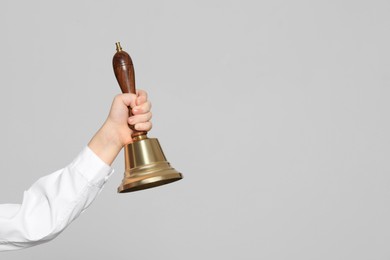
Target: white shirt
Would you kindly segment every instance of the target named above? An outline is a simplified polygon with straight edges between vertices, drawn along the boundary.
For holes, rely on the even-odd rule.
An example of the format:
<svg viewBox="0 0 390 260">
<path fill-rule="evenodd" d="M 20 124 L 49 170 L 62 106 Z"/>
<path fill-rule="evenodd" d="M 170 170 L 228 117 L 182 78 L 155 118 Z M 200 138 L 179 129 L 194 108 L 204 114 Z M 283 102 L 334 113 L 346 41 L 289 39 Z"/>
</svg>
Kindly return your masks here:
<svg viewBox="0 0 390 260">
<path fill-rule="evenodd" d="M 25 190 L 22 204 L 0 204 L 0 251 L 21 249 L 47 242 L 53 239 L 57 236 L 91 204 L 95 197 L 99 194 L 107 180 L 113 172 L 113 168 L 104 163 L 87 145 L 74 160 L 66 167 L 51 174 L 41 178 L 26 191 Z"/>
</svg>

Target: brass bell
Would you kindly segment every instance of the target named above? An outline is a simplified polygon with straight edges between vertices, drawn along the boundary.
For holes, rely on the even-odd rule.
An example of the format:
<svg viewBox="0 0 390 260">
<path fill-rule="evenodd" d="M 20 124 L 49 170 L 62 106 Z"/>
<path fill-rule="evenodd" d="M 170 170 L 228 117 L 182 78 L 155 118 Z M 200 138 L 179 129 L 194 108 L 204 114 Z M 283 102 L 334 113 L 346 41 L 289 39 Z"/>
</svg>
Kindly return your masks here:
<svg viewBox="0 0 390 260">
<path fill-rule="evenodd" d="M 155 138 L 148 138 L 147 133 L 134 130 L 132 126 L 128 125 L 133 131 L 132 137 L 134 142 L 125 146 L 125 170 L 124 177 L 121 184 L 118 188 L 118 193 L 124 193 L 146 189 L 166 184 L 182 179 L 182 174 L 171 167 L 164 154 L 158 140 Z M 113 66 L 115 75 L 123 93 L 136 93 L 134 70 L 133 64 L 129 54 L 122 50 L 119 41 L 116 45 L 116 52 L 113 58 Z M 131 109 L 129 109 L 129 115 L 131 115 Z"/>
</svg>

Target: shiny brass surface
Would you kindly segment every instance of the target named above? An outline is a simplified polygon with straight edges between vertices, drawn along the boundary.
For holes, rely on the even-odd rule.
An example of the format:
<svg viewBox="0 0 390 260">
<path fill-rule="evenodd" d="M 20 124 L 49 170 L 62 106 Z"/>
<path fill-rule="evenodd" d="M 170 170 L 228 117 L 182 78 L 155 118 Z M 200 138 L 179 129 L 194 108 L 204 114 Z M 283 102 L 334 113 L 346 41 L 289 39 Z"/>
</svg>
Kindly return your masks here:
<svg viewBox="0 0 390 260">
<path fill-rule="evenodd" d="M 118 193 L 123 193 L 141 190 L 159 186 L 173 182 L 182 179 L 182 174 L 171 167 L 165 156 L 157 139 L 155 138 L 147 138 L 145 135 L 144 138 L 133 143 L 125 146 L 125 171 L 122 183 L 118 188 Z"/>
<path fill-rule="evenodd" d="M 147 139 L 148 139 L 147 135 L 146 134 L 142 134 L 140 135 L 132 136 L 133 143 L 134 142 L 142 140 Z"/>
<path fill-rule="evenodd" d="M 122 46 L 121 48 L 120 42 L 116 42 L 116 48 L 117 52 L 122 51 Z"/>
</svg>

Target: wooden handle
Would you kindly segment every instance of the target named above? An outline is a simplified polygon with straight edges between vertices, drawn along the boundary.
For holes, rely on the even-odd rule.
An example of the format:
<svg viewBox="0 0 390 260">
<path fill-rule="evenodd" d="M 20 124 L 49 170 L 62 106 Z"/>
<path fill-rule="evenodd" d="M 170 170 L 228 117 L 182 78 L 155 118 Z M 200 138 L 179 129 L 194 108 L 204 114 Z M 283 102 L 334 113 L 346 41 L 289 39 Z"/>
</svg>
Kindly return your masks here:
<svg viewBox="0 0 390 260">
<path fill-rule="evenodd" d="M 133 63 L 128 53 L 122 50 L 119 41 L 116 45 L 116 52 L 113 58 L 113 67 L 116 78 L 123 93 L 131 93 L 136 94 L 135 81 L 135 77 Z M 132 137 L 134 138 L 138 136 L 145 135 L 147 134 L 147 132 L 141 131 L 136 131 L 132 125 L 128 125 L 133 131 Z M 131 109 L 129 107 L 129 116 L 132 116 Z"/>
</svg>

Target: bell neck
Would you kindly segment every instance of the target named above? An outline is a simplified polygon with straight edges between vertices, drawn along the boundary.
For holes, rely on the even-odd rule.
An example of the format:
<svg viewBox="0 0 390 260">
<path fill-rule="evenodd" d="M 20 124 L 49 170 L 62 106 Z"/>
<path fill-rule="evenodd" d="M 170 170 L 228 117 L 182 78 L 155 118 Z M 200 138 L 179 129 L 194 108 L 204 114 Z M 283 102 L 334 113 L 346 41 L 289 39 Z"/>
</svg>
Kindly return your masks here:
<svg viewBox="0 0 390 260">
<path fill-rule="evenodd" d="M 146 132 L 140 132 L 133 134 L 132 137 L 133 142 L 135 142 L 143 140 L 148 139 L 147 134 L 144 133 Z"/>
</svg>

